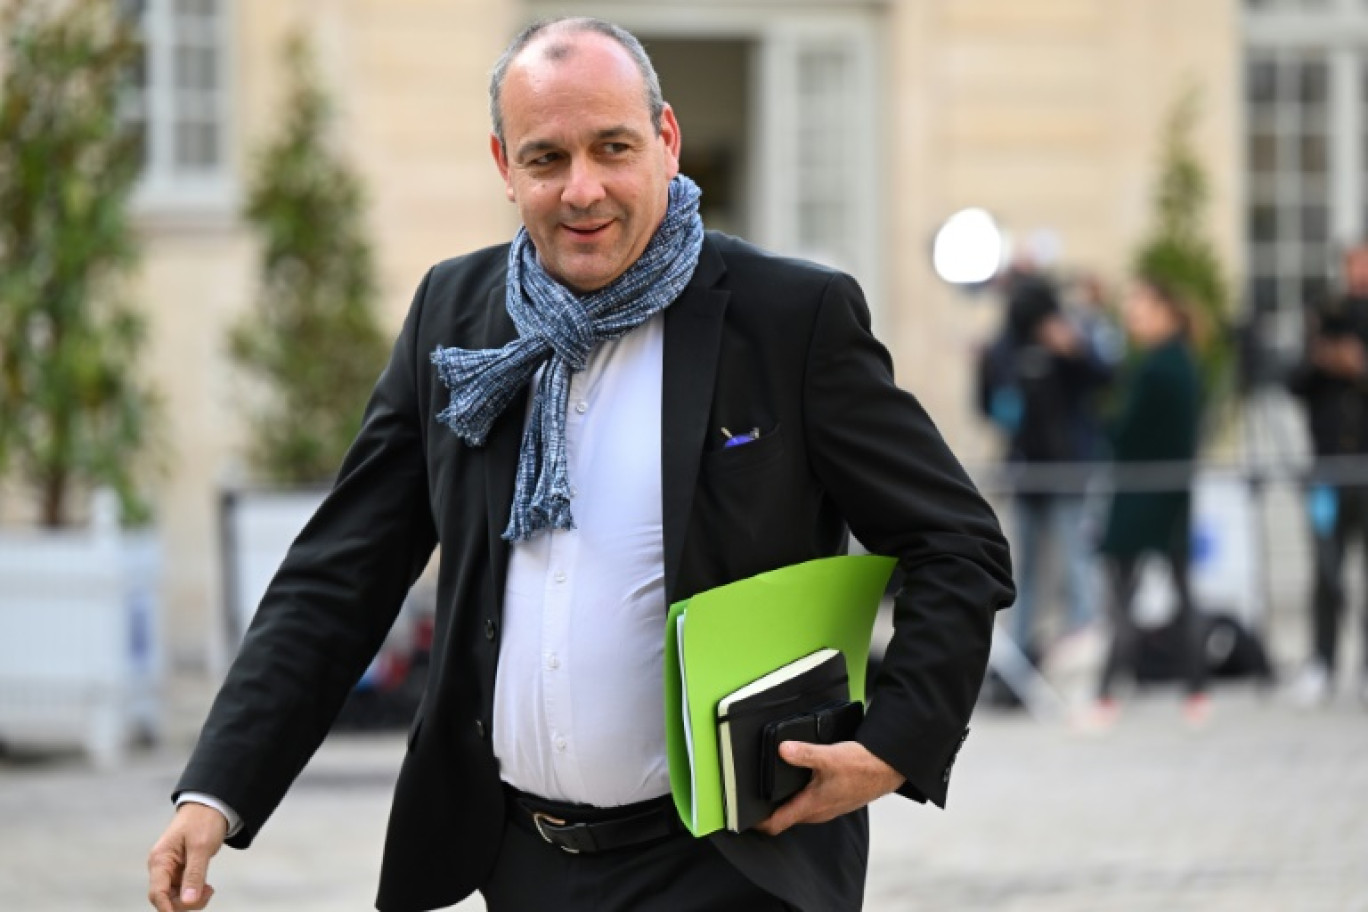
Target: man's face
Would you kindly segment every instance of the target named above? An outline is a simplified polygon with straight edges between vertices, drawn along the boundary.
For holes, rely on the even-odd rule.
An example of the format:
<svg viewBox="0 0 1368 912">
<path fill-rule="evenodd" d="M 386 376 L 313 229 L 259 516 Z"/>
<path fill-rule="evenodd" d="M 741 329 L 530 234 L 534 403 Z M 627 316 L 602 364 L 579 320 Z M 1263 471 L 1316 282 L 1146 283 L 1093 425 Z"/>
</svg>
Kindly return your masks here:
<svg viewBox="0 0 1368 912">
<path fill-rule="evenodd" d="M 1143 282 L 1137 282 L 1132 285 L 1123 307 L 1123 316 L 1127 329 L 1135 341 L 1142 347 L 1150 347 L 1163 341 L 1176 330 L 1171 311 L 1152 288 Z"/>
<path fill-rule="evenodd" d="M 1368 246 L 1357 246 L 1349 250 L 1344 257 L 1345 281 L 1348 293 L 1359 296 L 1368 296 Z"/>
<path fill-rule="evenodd" d="M 669 183 L 678 172 L 680 132 L 672 111 L 666 106 L 658 136 L 652 126 L 643 78 L 627 51 L 610 38 L 594 33 L 553 33 L 533 41 L 510 65 L 501 93 L 505 143 L 491 136 L 491 148 L 511 201 L 515 202 L 544 269 L 554 278 L 577 292 L 597 290 L 617 278 L 642 254 L 666 212 Z M 569 50 L 557 59 L 548 58 L 545 50 L 554 44 Z"/>
</svg>

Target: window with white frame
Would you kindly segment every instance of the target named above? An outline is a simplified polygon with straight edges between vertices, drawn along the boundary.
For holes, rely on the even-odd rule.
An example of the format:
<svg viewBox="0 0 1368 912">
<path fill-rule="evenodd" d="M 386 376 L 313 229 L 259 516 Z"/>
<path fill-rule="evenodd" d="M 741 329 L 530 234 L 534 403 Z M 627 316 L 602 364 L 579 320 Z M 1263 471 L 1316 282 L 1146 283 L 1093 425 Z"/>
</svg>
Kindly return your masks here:
<svg viewBox="0 0 1368 912">
<path fill-rule="evenodd" d="M 1250 52 L 1246 76 L 1248 197 L 1247 234 L 1251 305 L 1261 313 L 1272 313 L 1288 305 L 1322 298 L 1327 290 L 1327 268 L 1330 264 L 1329 67 L 1324 49 L 1289 49 Z"/>
<path fill-rule="evenodd" d="M 144 164 L 140 200 L 151 207 L 217 207 L 226 204 L 229 184 L 227 113 L 227 47 L 229 0 L 120 0 L 125 15 L 137 24 L 142 40 L 142 55 L 132 74 L 126 100 L 126 117 L 142 131 Z"/>
<path fill-rule="evenodd" d="M 877 227 L 879 223 L 877 85 L 875 62 L 878 40 L 875 17 L 853 16 L 779 23 L 763 32 L 759 48 L 757 160 L 753 163 L 757 239 L 770 248 L 822 262 L 856 275 L 872 303 L 882 300 Z"/>
<path fill-rule="evenodd" d="M 1304 309 L 1335 292 L 1340 251 L 1348 244 L 1368 237 L 1368 117 L 1368 3 L 1363 0 L 1245 0 L 1246 64 L 1245 68 L 1248 304 L 1274 330 L 1272 341 L 1287 354 L 1299 347 Z"/>
<path fill-rule="evenodd" d="M 838 44 L 830 46 L 810 45 L 797 52 L 797 179 L 794 190 L 797 195 L 797 248 L 801 253 L 834 265 L 853 268 L 857 257 L 850 245 L 856 241 L 854 201 L 848 186 L 849 176 L 858 164 L 852 161 L 850 137 L 844 128 L 855 87 L 854 62 L 850 48 Z"/>
</svg>

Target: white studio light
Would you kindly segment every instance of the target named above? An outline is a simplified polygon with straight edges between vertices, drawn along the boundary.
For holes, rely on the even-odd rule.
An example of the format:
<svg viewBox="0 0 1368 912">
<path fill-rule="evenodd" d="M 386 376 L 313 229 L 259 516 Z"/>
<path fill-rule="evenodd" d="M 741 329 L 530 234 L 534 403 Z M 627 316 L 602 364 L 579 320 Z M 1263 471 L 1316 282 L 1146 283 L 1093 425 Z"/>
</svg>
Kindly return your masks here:
<svg viewBox="0 0 1368 912">
<path fill-rule="evenodd" d="M 975 207 L 961 210 L 950 216 L 936 233 L 932 254 L 934 271 L 944 282 L 960 285 L 972 285 L 987 282 L 996 274 L 1003 261 L 1005 239 L 994 218 L 984 209 Z"/>
</svg>

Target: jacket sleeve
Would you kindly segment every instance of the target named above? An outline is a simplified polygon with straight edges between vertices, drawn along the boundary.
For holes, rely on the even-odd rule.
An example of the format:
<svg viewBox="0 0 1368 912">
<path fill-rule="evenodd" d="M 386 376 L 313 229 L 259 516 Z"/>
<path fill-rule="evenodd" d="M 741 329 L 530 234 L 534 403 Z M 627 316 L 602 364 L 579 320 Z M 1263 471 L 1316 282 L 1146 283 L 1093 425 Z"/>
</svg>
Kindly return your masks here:
<svg viewBox="0 0 1368 912">
<path fill-rule="evenodd" d="M 992 509 L 982 498 L 915 397 L 895 385 L 888 353 L 871 334 L 868 311 L 858 286 L 850 277 L 836 274 L 825 289 L 810 346 L 805 384 L 805 421 L 814 471 L 845 517 L 854 535 L 872 552 L 897 557 L 904 581 L 895 599 L 893 636 L 870 694 L 868 711 L 857 740 L 907 778 L 902 794 L 944 806 L 950 770 L 979 691 L 987 663 L 995 611 L 1010 604 L 1014 597 L 1008 548 Z"/>
<path fill-rule="evenodd" d="M 1299 360 L 1288 372 L 1285 382 L 1290 393 L 1298 398 L 1309 400 L 1316 396 L 1327 383 L 1328 375 L 1314 363 L 1312 355 L 1315 345 L 1323 339 L 1322 328 L 1322 319 L 1319 311 L 1313 311 L 1308 315 L 1305 333 L 1305 343 Z"/>
<path fill-rule="evenodd" d="M 1084 351 L 1076 355 L 1057 358 L 1061 373 L 1066 382 L 1087 389 L 1094 389 L 1106 386 L 1113 380 L 1115 372 L 1114 367 L 1098 355 L 1088 346 Z"/>
<path fill-rule="evenodd" d="M 428 496 L 422 420 L 417 408 L 418 329 L 427 283 L 425 278 L 386 366 L 367 404 L 361 428 L 345 458 L 333 488 L 291 548 L 265 594 L 208 717 L 196 747 L 174 792 L 195 791 L 212 795 L 239 813 L 244 825 L 228 842 L 239 849 L 248 846 L 328 731 L 348 693 L 382 643 L 411 585 L 426 564 L 437 541 Z"/>
<path fill-rule="evenodd" d="M 1001 342 L 995 340 L 982 348 L 977 355 L 975 365 L 975 403 L 980 416 L 991 420 L 993 416 L 993 407 L 992 402 L 996 387 L 1000 380 L 994 369 L 995 362 L 1000 358 Z"/>
<path fill-rule="evenodd" d="M 1127 380 L 1121 405 L 1109 427 L 1109 433 L 1115 458 L 1119 461 L 1136 461 L 1148 455 L 1149 434 L 1157 418 L 1163 426 L 1163 416 L 1152 414 L 1156 400 L 1153 389 L 1155 380 L 1155 373 L 1152 354 L 1137 365 Z"/>
<path fill-rule="evenodd" d="M 1131 379 L 1123 407 L 1118 415 L 1113 435 L 1114 455 L 1117 461 L 1163 461 L 1191 459 L 1195 455 L 1198 402 L 1200 391 L 1189 374 L 1167 351 L 1145 356 Z"/>
<path fill-rule="evenodd" d="M 1302 399 L 1310 399 L 1315 393 L 1319 385 L 1320 375 L 1308 358 L 1304 357 L 1288 371 L 1285 381 L 1288 390 L 1292 395 Z"/>
</svg>

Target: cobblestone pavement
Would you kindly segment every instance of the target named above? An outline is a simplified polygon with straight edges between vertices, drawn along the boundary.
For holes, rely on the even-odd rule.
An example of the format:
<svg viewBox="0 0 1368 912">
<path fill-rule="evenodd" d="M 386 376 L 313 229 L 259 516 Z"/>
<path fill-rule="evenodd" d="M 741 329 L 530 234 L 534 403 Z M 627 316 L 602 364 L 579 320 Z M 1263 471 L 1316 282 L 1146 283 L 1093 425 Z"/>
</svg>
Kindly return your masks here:
<svg viewBox="0 0 1368 912">
<path fill-rule="evenodd" d="M 1200 733 L 1183 729 L 1173 695 L 1156 693 L 1134 702 L 1119 726 L 1105 737 L 1084 737 L 1019 716 L 980 714 L 957 768 L 948 813 L 891 798 L 876 804 L 867 908 L 876 912 L 910 910 L 1118 910 L 1122 912 L 1368 910 L 1368 711 L 1346 699 L 1317 713 L 1299 713 L 1238 687 L 1217 693 L 1215 720 Z M 145 905 L 144 855 L 170 813 L 165 799 L 185 754 L 180 744 L 133 756 L 118 773 L 95 773 L 74 756 L 0 760 L 0 911 L 27 912 L 143 909 Z M 210 870 L 219 893 L 210 908 L 223 912 L 327 912 L 370 909 L 389 794 L 403 747 L 399 736 L 331 738 L 249 852 L 224 851 Z M 466 912 L 484 908 L 475 898 L 457 907 Z"/>
</svg>

